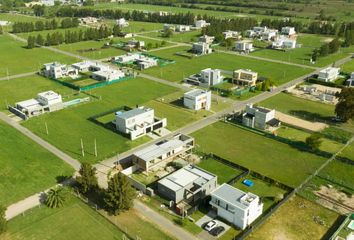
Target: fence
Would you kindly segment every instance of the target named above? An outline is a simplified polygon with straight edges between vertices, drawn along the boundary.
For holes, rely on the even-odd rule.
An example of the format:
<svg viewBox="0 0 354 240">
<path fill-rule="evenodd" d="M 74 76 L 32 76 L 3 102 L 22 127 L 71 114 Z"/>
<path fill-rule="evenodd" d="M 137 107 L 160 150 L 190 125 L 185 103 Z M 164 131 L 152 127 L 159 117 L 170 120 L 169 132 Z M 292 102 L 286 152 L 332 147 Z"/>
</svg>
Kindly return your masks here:
<svg viewBox="0 0 354 240">
<path fill-rule="evenodd" d="M 27 115 L 20 111 L 16 108 L 11 106 L 8 106 L 8 110 L 11 112 L 24 120 L 27 120 L 28 119 Z"/>
</svg>

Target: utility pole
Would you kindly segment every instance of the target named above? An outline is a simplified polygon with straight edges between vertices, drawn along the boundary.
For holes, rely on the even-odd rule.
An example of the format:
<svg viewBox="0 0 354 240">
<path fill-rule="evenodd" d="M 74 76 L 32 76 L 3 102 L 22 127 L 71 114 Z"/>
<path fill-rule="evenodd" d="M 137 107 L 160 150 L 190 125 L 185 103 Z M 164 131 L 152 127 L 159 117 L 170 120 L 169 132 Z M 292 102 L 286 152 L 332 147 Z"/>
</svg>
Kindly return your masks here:
<svg viewBox="0 0 354 240">
<path fill-rule="evenodd" d="M 95 137 L 94 143 L 94 147 L 95 157 L 97 157 L 97 144 L 96 139 Z"/>
<path fill-rule="evenodd" d="M 82 137 L 81 139 L 81 145 L 82 157 L 84 157 L 84 147 Z"/>
</svg>

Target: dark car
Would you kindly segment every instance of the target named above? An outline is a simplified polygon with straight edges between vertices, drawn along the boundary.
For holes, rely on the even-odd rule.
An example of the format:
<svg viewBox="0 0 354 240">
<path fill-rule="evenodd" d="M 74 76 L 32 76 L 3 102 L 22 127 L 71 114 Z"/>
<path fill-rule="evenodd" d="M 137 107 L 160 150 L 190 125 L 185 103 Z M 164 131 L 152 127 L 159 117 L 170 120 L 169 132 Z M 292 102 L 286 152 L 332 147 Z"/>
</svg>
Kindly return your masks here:
<svg viewBox="0 0 354 240">
<path fill-rule="evenodd" d="M 218 226 L 214 228 L 209 232 L 209 233 L 214 236 L 216 237 L 222 233 L 225 229 L 223 226 Z"/>
</svg>

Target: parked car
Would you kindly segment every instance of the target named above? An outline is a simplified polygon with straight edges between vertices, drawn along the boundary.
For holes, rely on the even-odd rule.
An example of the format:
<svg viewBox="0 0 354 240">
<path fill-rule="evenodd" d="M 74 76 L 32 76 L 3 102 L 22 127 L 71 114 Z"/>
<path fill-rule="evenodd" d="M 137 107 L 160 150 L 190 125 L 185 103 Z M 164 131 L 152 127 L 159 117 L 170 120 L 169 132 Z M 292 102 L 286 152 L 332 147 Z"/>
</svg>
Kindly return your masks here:
<svg viewBox="0 0 354 240">
<path fill-rule="evenodd" d="M 208 222 L 205 226 L 205 230 L 209 232 L 214 228 L 217 227 L 218 224 L 217 223 L 215 220 L 212 220 Z"/>
<path fill-rule="evenodd" d="M 222 226 L 216 226 L 218 227 L 214 227 L 211 231 L 209 231 L 210 234 L 216 237 L 220 235 L 224 230 L 225 232 L 225 228 Z"/>
</svg>

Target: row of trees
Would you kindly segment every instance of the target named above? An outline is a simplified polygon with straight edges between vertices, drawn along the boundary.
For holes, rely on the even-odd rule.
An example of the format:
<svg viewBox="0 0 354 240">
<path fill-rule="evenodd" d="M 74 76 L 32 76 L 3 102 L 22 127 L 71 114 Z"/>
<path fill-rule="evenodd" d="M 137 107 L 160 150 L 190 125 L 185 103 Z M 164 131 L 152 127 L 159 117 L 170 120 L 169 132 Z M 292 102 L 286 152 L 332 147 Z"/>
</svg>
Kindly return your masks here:
<svg viewBox="0 0 354 240">
<path fill-rule="evenodd" d="M 40 20 L 33 23 L 34 22 L 15 22 L 13 25 L 12 29 L 13 33 L 29 32 L 38 31 L 48 30 L 52 30 L 60 28 L 64 28 L 62 29 L 69 28 L 77 27 L 79 26 L 79 22 L 77 18 L 66 18 L 62 20 L 58 22 L 58 21 L 54 19 L 49 21 L 44 21 Z"/>
<path fill-rule="evenodd" d="M 341 43 L 337 37 L 330 42 L 329 43 L 325 43 L 318 49 L 314 49 L 313 53 L 312 54 L 312 61 L 317 61 L 318 57 L 323 57 L 336 52 L 338 51 L 341 45 Z"/>
<path fill-rule="evenodd" d="M 53 46 L 58 45 L 64 43 L 73 43 L 82 41 L 95 40 L 103 39 L 108 37 L 112 35 L 112 30 L 106 26 L 102 26 L 98 29 L 88 28 L 84 30 L 72 31 L 65 31 L 64 33 L 60 32 L 48 33 L 45 39 L 40 33 L 36 36 L 29 36 L 27 40 L 27 48 L 31 49 L 38 45 L 39 46 Z"/>
</svg>

